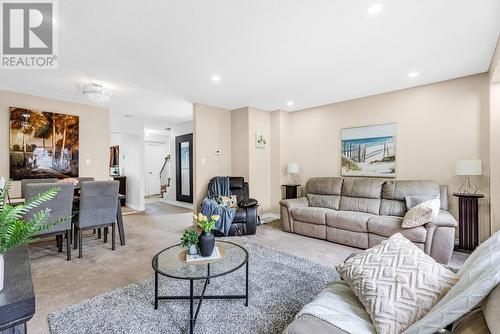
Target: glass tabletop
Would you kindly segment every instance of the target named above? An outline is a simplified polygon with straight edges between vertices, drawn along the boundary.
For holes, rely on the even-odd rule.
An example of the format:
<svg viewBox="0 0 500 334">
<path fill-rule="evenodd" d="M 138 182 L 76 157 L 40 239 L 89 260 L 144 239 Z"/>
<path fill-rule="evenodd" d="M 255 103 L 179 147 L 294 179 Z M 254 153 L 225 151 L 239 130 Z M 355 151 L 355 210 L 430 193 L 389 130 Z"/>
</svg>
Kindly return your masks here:
<svg viewBox="0 0 500 334">
<path fill-rule="evenodd" d="M 221 257 L 218 259 L 206 261 L 204 260 L 192 262 L 186 262 L 186 249 L 179 244 L 166 248 L 154 256 L 152 262 L 153 269 L 157 272 L 168 277 L 180 279 L 204 279 L 216 277 L 228 274 L 242 267 L 248 260 L 248 253 L 246 249 L 235 243 L 227 241 L 215 241 L 215 247 L 218 247 Z"/>
</svg>

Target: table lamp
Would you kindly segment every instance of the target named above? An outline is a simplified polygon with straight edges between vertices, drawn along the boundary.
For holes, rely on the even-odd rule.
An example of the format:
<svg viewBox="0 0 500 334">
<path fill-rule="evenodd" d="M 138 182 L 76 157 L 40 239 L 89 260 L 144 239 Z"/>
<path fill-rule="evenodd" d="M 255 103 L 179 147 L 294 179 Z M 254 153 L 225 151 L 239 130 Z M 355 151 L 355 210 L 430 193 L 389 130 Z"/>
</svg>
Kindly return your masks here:
<svg viewBox="0 0 500 334">
<path fill-rule="evenodd" d="M 477 184 L 471 184 L 470 176 L 481 175 L 482 169 L 481 164 L 481 160 L 478 159 L 474 160 L 457 160 L 455 164 L 455 174 L 458 176 L 466 176 L 458 189 L 458 192 L 464 194 L 477 194 L 478 190 Z"/>
<path fill-rule="evenodd" d="M 289 163 L 287 166 L 287 173 L 290 174 L 292 184 L 297 184 L 297 182 L 295 176 L 297 174 L 299 174 L 299 165 L 296 163 Z"/>
</svg>

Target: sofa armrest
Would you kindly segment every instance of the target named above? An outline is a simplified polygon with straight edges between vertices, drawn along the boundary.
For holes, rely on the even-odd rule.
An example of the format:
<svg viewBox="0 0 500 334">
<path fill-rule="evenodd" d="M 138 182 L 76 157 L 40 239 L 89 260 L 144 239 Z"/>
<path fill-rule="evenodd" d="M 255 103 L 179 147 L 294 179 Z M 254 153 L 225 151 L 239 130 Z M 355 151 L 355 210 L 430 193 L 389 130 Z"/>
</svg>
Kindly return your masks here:
<svg viewBox="0 0 500 334">
<path fill-rule="evenodd" d="M 257 200 L 252 198 L 248 198 L 248 199 L 243 200 L 238 203 L 238 206 L 242 208 L 246 208 L 259 205 Z"/>
<path fill-rule="evenodd" d="M 280 209 L 281 219 L 283 223 L 284 230 L 288 232 L 294 232 L 293 219 L 291 213 L 293 208 L 304 208 L 309 206 L 308 198 L 304 197 L 299 198 L 282 200 L 280 202 Z"/>
<path fill-rule="evenodd" d="M 424 251 L 438 262 L 447 265 L 451 258 L 453 252 L 456 228 L 458 223 L 454 217 L 447 211 L 441 210 L 437 217 L 436 217 L 430 222 L 424 225 L 427 231 L 424 247 Z"/>
<path fill-rule="evenodd" d="M 290 211 L 294 208 L 299 208 L 308 207 L 309 205 L 308 199 L 305 197 L 303 197 L 299 198 L 291 199 L 281 200 L 279 205 L 284 206 Z"/>
<path fill-rule="evenodd" d="M 444 210 L 440 210 L 440 212 L 437 217 L 433 218 L 429 223 L 425 224 L 428 225 L 439 227 L 458 227 L 458 223 L 454 217 L 449 212 Z"/>
</svg>

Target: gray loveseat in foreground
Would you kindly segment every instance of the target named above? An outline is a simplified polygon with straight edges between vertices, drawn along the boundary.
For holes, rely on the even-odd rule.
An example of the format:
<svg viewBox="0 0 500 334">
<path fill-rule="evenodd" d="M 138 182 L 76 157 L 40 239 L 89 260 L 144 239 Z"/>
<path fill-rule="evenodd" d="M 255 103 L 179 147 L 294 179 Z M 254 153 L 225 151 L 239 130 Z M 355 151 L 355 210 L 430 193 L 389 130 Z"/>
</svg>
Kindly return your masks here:
<svg viewBox="0 0 500 334">
<path fill-rule="evenodd" d="M 370 248 L 394 234 L 400 233 L 419 247 L 438 262 L 446 264 L 450 261 L 454 245 L 455 229 L 458 225 L 457 221 L 448 211 L 448 192 L 446 186 L 441 186 L 431 181 L 396 181 L 373 178 L 347 178 L 322 177 L 309 179 L 306 187 L 307 197 L 285 200 L 281 200 L 281 217 L 286 231 L 334 242 L 363 249 Z M 441 201 L 441 210 L 437 217 L 423 226 L 407 229 L 400 228 L 403 218 L 407 210 L 405 200 L 405 196 L 439 196 Z"/>
</svg>

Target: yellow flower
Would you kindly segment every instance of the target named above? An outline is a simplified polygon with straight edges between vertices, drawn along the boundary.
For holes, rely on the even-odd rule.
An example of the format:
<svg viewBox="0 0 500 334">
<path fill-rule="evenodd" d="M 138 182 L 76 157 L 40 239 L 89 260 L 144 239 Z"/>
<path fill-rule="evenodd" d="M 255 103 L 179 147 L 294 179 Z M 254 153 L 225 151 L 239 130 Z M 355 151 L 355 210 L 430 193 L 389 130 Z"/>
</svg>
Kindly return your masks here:
<svg viewBox="0 0 500 334">
<path fill-rule="evenodd" d="M 217 222 L 218 221 L 220 217 L 217 215 L 212 215 L 211 218 L 212 221 L 216 221 Z"/>
</svg>

